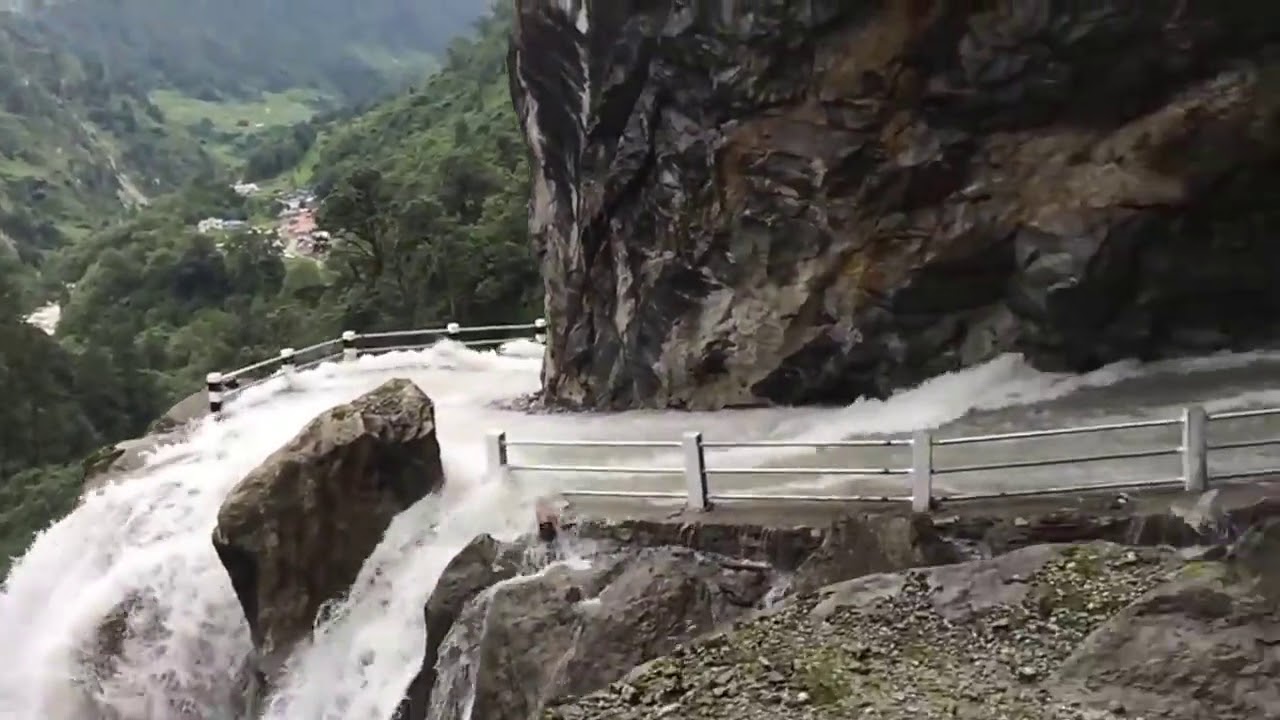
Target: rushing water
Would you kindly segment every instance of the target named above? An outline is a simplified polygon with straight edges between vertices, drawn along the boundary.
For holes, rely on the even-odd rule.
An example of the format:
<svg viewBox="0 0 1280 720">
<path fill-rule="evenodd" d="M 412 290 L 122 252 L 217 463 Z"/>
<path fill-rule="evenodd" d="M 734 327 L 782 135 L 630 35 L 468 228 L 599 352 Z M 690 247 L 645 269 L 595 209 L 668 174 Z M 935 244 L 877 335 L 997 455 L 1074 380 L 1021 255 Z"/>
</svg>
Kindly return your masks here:
<svg viewBox="0 0 1280 720">
<path fill-rule="evenodd" d="M 250 648 L 246 624 L 209 540 L 219 506 L 231 487 L 319 413 L 395 377 L 411 377 L 434 399 L 448 482 L 443 496 L 426 498 L 398 517 L 365 565 L 350 595 L 289 663 L 285 680 L 263 712 L 271 720 L 388 720 L 422 661 L 423 605 L 446 563 L 479 531 L 507 537 L 533 529 L 532 497 L 568 477 L 502 483 L 484 478 L 484 434 L 496 427 L 515 437 L 673 439 L 686 429 L 700 429 L 708 440 L 832 439 L 870 432 L 902 432 L 954 422 L 1003 426 L 1107 414 L 1105 398 L 1137 393 L 1125 401 L 1126 413 L 1145 402 L 1164 409 L 1179 387 L 1227 387 L 1243 404 L 1278 377 L 1273 355 L 1225 356 L 1144 368 L 1127 364 L 1080 377 L 1036 373 L 1013 356 L 940 378 L 883 402 L 862 402 L 843 409 L 768 409 L 706 413 L 657 412 L 536 416 L 496 408 L 494 403 L 536 390 L 539 376 L 539 347 L 511 346 L 507 353 L 477 352 L 446 342 L 420 353 L 401 353 L 319 368 L 249 390 L 230 405 L 222 422 L 204 421 L 183 441 L 158 449 L 133 479 L 99 490 L 41 535 L 11 571 L 0 597 L 0 720 L 159 720 L 232 718 Z M 756 466 L 813 451 L 770 448 L 718 451 L 718 461 Z M 673 463 L 673 451 L 614 453 L 629 463 Z M 118 659 L 114 666 L 103 666 L 104 646 Z M 780 478 L 743 480 L 778 485 Z M 1093 392 L 1097 401 L 1075 402 Z"/>
</svg>

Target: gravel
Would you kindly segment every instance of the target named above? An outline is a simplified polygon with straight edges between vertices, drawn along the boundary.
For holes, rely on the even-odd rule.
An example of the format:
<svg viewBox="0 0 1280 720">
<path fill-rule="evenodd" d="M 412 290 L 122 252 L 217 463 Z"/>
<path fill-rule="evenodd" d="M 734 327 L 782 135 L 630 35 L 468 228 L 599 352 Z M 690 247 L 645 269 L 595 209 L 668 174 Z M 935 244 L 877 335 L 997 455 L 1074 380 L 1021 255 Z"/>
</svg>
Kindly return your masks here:
<svg viewBox="0 0 1280 720">
<path fill-rule="evenodd" d="M 1062 703 L 1052 691 L 1054 670 L 1088 634 L 1131 602 L 1171 577 L 1175 569 L 1167 554 L 1101 545 L 1071 547 L 1025 578 L 1012 578 L 1027 585 L 1020 599 L 961 617 L 940 613 L 928 571 L 907 572 L 902 589 L 858 607 L 840 607 L 820 622 L 811 613 L 821 599 L 816 595 L 798 598 L 771 613 L 745 620 L 722 633 L 699 640 L 632 672 L 627 678 L 598 693 L 564 702 L 544 712 L 546 720 L 610 720 L 731 718 L 735 720 L 899 719 L 970 718 L 985 720 L 1100 720 L 1125 717 L 1123 708 L 1091 709 Z"/>
</svg>

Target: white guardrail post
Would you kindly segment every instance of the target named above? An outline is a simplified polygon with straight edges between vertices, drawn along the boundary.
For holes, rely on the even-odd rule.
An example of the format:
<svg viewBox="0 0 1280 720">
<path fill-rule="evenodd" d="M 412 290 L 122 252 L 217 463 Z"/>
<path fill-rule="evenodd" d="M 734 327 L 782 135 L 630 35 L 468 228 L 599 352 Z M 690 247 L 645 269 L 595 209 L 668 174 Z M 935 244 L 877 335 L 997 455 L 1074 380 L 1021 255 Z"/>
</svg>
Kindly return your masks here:
<svg viewBox="0 0 1280 720">
<path fill-rule="evenodd" d="M 358 355 L 357 341 L 358 337 L 356 332 L 351 330 L 345 330 L 341 336 L 342 360 L 348 362 L 356 360 Z"/>
<path fill-rule="evenodd" d="M 295 372 L 296 368 L 296 356 L 294 348 L 284 348 L 279 351 L 281 374 L 287 379 L 291 379 Z"/>
<path fill-rule="evenodd" d="M 545 318 L 539 318 L 534 321 L 535 332 L 534 341 L 540 344 L 545 344 L 547 335 L 545 331 L 547 324 Z"/>
<path fill-rule="evenodd" d="M 508 449 L 505 432 L 494 430 L 486 433 L 486 473 L 489 478 L 504 482 L 509 481 L 512 476 L 509 469 Z"/>
<path fill-rule="evenodd" d="M 912 460 L 911 473 L 912 487 L 911 506 L 913 512 L 926 513 L 932 509 L 933 500 L 932 495 L 933 463 L 933 441 L 932 432 L 928 430 L 918 430 L 913 433 L 911 441 L 911 452 Z"/>
<path fill-rule="evenodd" d="M 446 331 L 451 338 L 456 337 L 461 331 L 461 327 L 459 323 L 451 322 L 446 325 Z"/>
<path fill-rule="evenodd" d="M 708 511 L 710 507 L 704 448 L 701 433 L 697 432 L 686 432 L 682 439 L 683 469 L 687 494 L 687 509 L 700 512 Z"/>
<path fill-rule="evenodd" d="M 1182 478 L 1186 492 L 1203 493 L 1208 489 L 1207 442 L 1208 414 L 1202 406 L 1192 406 L 1184 408 L 1182 416 L 1182 437 L 1181 444 Z"/>
<path fill-rule="evenodd" d="M 211 372 L 206 375 L 207 394 L 208 404 L 210 413 L 215 416 L 219 416 L 223 406 L 223 377 L 221 372 Z"/>
</svg>

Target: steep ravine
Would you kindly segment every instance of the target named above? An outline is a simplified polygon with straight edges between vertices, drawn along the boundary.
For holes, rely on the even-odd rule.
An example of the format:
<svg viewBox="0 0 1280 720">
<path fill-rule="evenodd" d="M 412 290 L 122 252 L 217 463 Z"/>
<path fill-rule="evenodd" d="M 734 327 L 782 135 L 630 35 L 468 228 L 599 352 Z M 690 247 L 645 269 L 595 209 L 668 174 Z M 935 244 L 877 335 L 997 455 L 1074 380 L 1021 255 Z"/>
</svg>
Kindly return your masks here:
<svg viewBox="0 0 1280 720">
<path fill-rule="evenodd" d="M 1280 119 L 1280 4 L 1236 1 L 954 3 L 937 0 L 816 0 L 743 4 L 726 0 L 515 0 L 519 11 L 510 56 L 513 95 L 535 165 L 530 220 L 544 274 L 550 327 L 544 393 L 551 404 L 600 408 L 651 406 L 710 408 L 767 403 L 847 403 L 1010 351 L 1024 352 L 1042 369 L 1086 370 L 1124 357 L 1153 358 L 1261 345 L 1277 339 L 1280 314 Z"/>
</svg>

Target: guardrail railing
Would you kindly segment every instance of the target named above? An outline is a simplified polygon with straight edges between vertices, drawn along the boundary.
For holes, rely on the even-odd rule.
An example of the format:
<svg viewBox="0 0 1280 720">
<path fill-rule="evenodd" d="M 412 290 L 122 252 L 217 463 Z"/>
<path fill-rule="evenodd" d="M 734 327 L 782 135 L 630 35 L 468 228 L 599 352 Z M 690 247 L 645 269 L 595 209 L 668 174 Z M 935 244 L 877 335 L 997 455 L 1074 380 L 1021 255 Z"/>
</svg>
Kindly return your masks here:
<svg viewBox="0 0 1280 720">
<path fill-rule="evenodd" d="M 385 332 L 359 333 L 349 330 L 342 333 L 340 337 L 324 341 L 301 349 L 282 348 L 277 355 L 228 372 L 209 372 L 205 378 L 209 410 L 215 415 L 221 412 L 226 402 L 248 389 L 280 376 L 285 376 L 335 360 L 354 361 L 360 356 L 377 355 L 400 351 L 413 351 L 426 349 L 442 338 L 448 338 L 468 347 L 493 347 L 522 338 L 515 333 L 534 331 L 534 342 L 545 342 L 546 321 L 540 318 L 530 323 L 504 324 L 477 326 L 462 326 L 457 323 L 448 323 L 444 327 Z M 488 332 L 485 337 L 466 337 Z"/>
<path fill-rule="evenodd" d="M 565 496 L 580 497 L 684 500 L 689 510 L 706 511 L 717 502 L 749 501 L 858 502 L 908 503 L 915 512 L 927 512 L 940 502 L 1042 496 L 1072 493 L 1181 486 L 1188 492 L 1206 492 L 1211 482 L 1280 476 L 1280 466 L 1209 474 L 1210 453 L 1280 445 L 1280 436 L 1213 443 L 1209 438 L 1211 423 L 1280 416 L 1280 407 L 1209 413 L 1201 405 L 1184 408 L 1182 417 L 941 438 L 931 430 L 920 430 L 907 437 L 850 439 L 816 442 L 791 440 L 705 441 L 699 432 L 687 432 L 678 440 L 586 440 L 512 439 L 500 430 L 487 435 L 488 471 L 508 477 L 518 472 L 682 477 L 681 490 L 629 490 L 578 487 L 559 490 Z M 541 318 L 530 323 L 463 327 L 454 322 L 438 328 L 368 333 L 344 332 L 341 336 L 300 349 L 284 348 L 277 355 L 225 373 L 213 372 L 206 377 L 210 413 L 219 414 L 229 399 L 253 386 L 334 360 L 353 361 L 361 356 L 426 349 L 444 337 L 471 347 L 493 347 L 522 338 L 518 333 L 533 331 L 535 342 L 545 342 L 546 321 Z M 1168 477 L 994 491 L 964 492 L 940 496 L 935 491 L 935 479 L 952 475 L 1142 459 L 1178 457 L 1182 472 Z M 938 455 L 960 446 L 989 447 L 1008 442 L 1175 427 L 1180 429 L 1180 443 L 1161 447 L 947 465 L 937 463 Z M 708 461 L 708 451 L 755 448 L 832 449 L 902 448 L 910 453 L 901 466 L 719 466 Z M 721 489 L 712 477 L 770 476 L 795 478 L 834 475 L 859 479 L 902 478 L 901 493 L 859 495 L 855 493 L 756 493 Z M 630 465 L 511 462 L 510 448 L 677 450 L 681 462 L 668 465 Z M 489 332 L 485 337 L 467 337 Z"/>
<path fill-rule="evenodd" d="M 1185 407 L 1182 417 L 956 437 L 937 438 L 934 431 L 922 430 L 901 438 L 805 442 L 796 441 L 706 442 L 700 432 L 686 432 L 679 441 L 512 439 L 503 431 L 491 431 L 486 438 L 488 472 L 504 479 L 520 472 L 569 474 L 650 475 L 682 477 L 683 490 L 661 491 L 572 487 L 558 491 L 568 497 L 684 500 L 689 511 L 708 511 L 716 501 L 908 502 L 914 512 L 929 512 L 940 502 L 1056 495 L 1074 493 L 1182 486 L 1189 493 L 1207 492 L 1211 482 L 1280 476 L 1280 467 L 1224 472 L 1210 477 L 1209 452 L 1280 445 L 1280 436 L 1213 443 L 1208 436 L 1211 422 L 1280 416 L 1280 407 L 1208 414 L 1202 406 Z M 934 478 L 954 474 L 1057 466 L 1159 457 L 1179 457 L 1182 471 L 1178 476 L 1073 485 L 953 494 L 942 497 L 935 493 Z M 1135 429 L 1180 427 L 1182 441 L 1176 446 L 1057 456 L 1049 458 L 1006 460 L 938 467 L 936 456 L 947 448 L 968 445 L 988 446 L 1011 441 L 1045 439 L 1076 435 L 1103 434 Z M 805 466 L 721 467 L 709 464 L 706 449 L 783 448 L 813 449 L 909 447 L 910 464 L 900 467 Z M 838 475 L 864 479 L 901 476 L 903 493 L 894 495 L 820 494 L 769 494 L 723 491 L 713 486 L 709 478 L 718 475 L 791 476 Z M 619 449 L 627 448 L 680 450 L 681 463 L 677 466 L 523 463 L 511 461 L 509 449 L 518 448 Z"/>
</svg>

